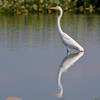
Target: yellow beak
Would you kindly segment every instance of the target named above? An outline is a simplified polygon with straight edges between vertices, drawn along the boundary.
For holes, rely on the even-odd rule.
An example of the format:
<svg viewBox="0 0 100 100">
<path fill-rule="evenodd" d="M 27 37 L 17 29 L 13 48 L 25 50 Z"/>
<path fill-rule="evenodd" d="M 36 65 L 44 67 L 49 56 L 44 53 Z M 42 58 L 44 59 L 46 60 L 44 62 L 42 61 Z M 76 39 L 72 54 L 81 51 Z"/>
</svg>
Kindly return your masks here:
<svg viewBox="0 0 100 100">
<path fill-rule="evenodd" d="M 51 9 L 56 10 L 56 7 L 52 7 L 48 8 Z"/>
</svg>

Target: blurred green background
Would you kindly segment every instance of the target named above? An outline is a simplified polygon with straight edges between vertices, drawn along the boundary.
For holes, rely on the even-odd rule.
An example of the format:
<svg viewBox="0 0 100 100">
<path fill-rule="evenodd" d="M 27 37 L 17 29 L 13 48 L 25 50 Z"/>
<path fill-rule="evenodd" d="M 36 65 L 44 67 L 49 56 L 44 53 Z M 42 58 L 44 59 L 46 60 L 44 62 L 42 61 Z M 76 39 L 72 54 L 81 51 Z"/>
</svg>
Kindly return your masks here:
<svg viewBox="0 0 100 100">
<path fill-rule="evenodd" d="M 52 6 L 60 5 L 64 10 L 65 11 L 72 13 L 88 13 L 86 12 L 93 13 L 99 13 L 100 11 L 100 0 L 0 0 L 0 14 L 20 15 L 25 14 L 25 15 L 30 14 L 34 14 L 38 13 L 37 14 L 41 13 L 46 14 L 54 12 L 49 9 L 48 8 Z"/>
</svg>

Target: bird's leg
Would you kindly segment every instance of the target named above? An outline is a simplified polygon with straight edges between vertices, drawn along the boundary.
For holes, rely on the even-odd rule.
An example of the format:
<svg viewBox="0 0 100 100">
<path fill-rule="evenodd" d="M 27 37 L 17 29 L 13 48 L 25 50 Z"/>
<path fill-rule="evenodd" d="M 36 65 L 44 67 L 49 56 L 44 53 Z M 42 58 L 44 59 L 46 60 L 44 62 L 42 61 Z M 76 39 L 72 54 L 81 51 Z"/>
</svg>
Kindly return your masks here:
<svg viewBox="0 0 100 100">
<path fill-rule="evenodd" d="M 67 57 L 69 54 L 69 48 L 67 48 Z"/>
</svg>

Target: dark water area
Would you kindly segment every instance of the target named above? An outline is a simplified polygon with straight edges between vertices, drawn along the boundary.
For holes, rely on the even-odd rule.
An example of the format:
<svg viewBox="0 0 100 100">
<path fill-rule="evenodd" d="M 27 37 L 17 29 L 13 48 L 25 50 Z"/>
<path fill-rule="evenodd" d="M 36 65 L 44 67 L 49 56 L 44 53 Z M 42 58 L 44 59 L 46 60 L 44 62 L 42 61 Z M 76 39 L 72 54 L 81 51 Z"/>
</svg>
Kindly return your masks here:
<svg viewBox="0 0 100 100">
<path fill-rule="evenodd" d="M 11 16 L 0 16 L 0 99 L 2 100 L 6 100 L 7 97 L 12 96 L 16 96 L 22 98 L 22 100 L 55 100 L 59 99 L 56 94 L 57 94 L 58 85 L 57 84 L 59 68 L 64 58 L 67 55 L 66 48 L 63 44 L 60 39 L 59 34 L 57 27 L 56 20 L 57 16 L 55 15 L 43 15 L 39 16 L 36 15 L 32 16 L 17 16 L 19 17 Z M 63 30 L 76 40 L 84 47 L 85 51 L 83 56 L 62 75 L 63 94 L 63 99 L 66 100 L 91 100 L 100 99 L 100 56 L 100 15 L 70 15 L 64 14 L 63 19 L 62 17 L 61 23 Z"/>
</svg>

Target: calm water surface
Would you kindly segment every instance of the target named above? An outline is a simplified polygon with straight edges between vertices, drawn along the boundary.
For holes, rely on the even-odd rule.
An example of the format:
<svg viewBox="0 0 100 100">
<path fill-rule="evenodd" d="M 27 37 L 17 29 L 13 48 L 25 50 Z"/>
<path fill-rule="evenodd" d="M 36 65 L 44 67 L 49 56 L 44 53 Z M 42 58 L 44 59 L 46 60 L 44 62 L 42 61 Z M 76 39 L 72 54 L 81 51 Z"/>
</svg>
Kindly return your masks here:
<svg viewBox="0 0 100 100">
<path fill-rule="evenodd" d="M 59 37 L 59 36 L 56 24 L 56 17 L 58 16 L 52 15 L 44 15 L 39 16 L 35 15 L 33 16 L 22 16 L 18 17 L 10 16 L 8 17 L 4 16 L 0 16 L 0 100 L 6 100 L 7 97 L 12 96 L 17 96 L 23 99 L 24 100 L 56 100 L 60 99 L 56 96 L 58 86 L 57 85 L 57 81 L 59 69 L 60 64 L 61 65 L 62 61 L 66 56 L 66 48 L 62 43 Z M 76 40 L 85 48 L 85 52 L 83 57 L 82 57 L 71 67 L 66 71 L 68 72 L 64 72 L 62 76 L 62 82 L 64 90 L 64 92 L 63 96 L 64 100 L 95 100 L 96 97 L 100 100 L 100 45 L 100 15 L 69 15 L 65 14 L 63 17 L 62 22 L 61 20 L 63 30 Z"/>
</svg>

